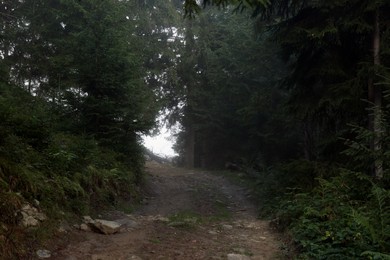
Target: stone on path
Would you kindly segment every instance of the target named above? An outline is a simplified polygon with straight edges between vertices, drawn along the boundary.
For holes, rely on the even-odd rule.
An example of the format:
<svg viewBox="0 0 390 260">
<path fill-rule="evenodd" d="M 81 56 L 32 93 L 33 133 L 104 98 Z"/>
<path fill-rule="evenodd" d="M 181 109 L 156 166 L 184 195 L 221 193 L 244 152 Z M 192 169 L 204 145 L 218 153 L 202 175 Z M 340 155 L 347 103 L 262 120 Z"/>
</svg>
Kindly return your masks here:
<svg viewBox="0 0 390 260">
<path fill-rule="evenodd" d="M 124 260 L 143 260 L 143 259 L 136 255 L 119 256 L 113 257 L 115 256 L 105 254 L 99 255 L 97 254 L 93 254 L 90 259 L 93 260 L 113 260 L 117 259 Z"/>
<path fill-rule="evenodd" d="M 103 233 L 109 235 L 107 234 L 112 234 L 117 233 L 120 229 L 121 225 L 118 223 L 114 221 L 103 220 L 101 219 L 96 219 L 93 224 L 93 226 Z"/>
<path fill-rule="evenodd" d="M 247 255 L 235 254 L 228 254 L 227 257 L 228 260 L 250 260 L 250 257 L 246 256 Z"/>
<path fill-rule="evenodd" d="M 127 260 L 141 260 L 143 259 L 138 256 L 134 255 L 130 256 Z"/>
<path fill-rule="evenodd" d="M 215 230 L 212 230 L 208 231 L 209 234 L 214 235 L 218 235 L 218 232 L 214 231 Z"/>
<path fill-rule="evenodd" d="M 80 227 L 79 226 L 80 230 L 87 232 L 92 230 L 90 228 L 87 224 L 83 223 L 79 225 L 81 226 Z"/>
<path fill-rule="evenodd" d="M 139 224 L 135 221 L 131 219 L 127 218 L 121 218 L 123 219 L 118 219 L 114 221 L 119 224 L 120 224 L 122 228 L 131 229 L 133 229 L 137 227 L 138 225 Z"/>
<path fill-rule="evenodd" d="M 83 216 L 83 220 L 85 224 L 93 224 L 95 221 L 89 216 Z"/>
<path fill-rule="evenodd" d="M 234 228 L 233 227 L 232 225 L 231 225 L 226 224 L 222 225 L 222 228 L 226 230 L 230 230 Z"/>
<path fill-rule="evenodd" d="M 48 250 L 37 250 L 36 255 L 37 253 L 38 258 L 47 259 L 45 258 L 50 258 L 51 256 L 51 252 Z"/>
</svg>

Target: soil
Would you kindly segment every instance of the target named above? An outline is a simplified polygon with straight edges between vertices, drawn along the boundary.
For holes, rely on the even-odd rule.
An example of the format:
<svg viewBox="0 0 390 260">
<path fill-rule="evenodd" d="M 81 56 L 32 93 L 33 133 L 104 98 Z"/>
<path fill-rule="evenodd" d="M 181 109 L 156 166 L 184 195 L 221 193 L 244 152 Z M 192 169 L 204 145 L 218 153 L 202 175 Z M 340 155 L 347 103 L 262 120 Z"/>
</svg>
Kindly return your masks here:
<svg viewBox="0 0 390 260">
<path fill-rule="evenodd" d="M 102 213 L 102 218 L 110 220 L 119 220 L 126 224 L 119 233 L 111 235 L 105 235 L 94 232 L 72 229 L 63 235 L 63 243 L 57 243 L 52 250 L 51 259 L 66 260 L 81 260 L 90 259 L 94 260 L 167 259 L 189 260 L 200 259 L 227 259 L 228 254 L 237 254 L 254 259 L 281 259 L 285 258 L 281 249 L 281 241 L 277 233 L 273 232 L 268 222 L 257 218 L 256 208 L 248 199 L 248 190 L 231 183 L 221 175 L 217 175 L 204 171 L 198 171 L 172 167 L 168 165 L 162 165 L 155 162 L 147 162 L 147 195 L 144 205 L 131 214 L 126 214 L 119 211 L 113 211 Z"/>
</svg>

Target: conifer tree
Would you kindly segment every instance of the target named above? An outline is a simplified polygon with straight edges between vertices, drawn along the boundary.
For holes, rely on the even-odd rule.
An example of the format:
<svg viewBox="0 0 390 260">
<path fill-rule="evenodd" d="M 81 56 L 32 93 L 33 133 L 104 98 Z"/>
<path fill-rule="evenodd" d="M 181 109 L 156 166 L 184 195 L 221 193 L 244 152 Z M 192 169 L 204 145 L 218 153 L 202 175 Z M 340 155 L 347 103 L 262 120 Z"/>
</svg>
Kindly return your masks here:
<svg viewBox="0 0 390 260">
<path fill-rule="evenodd" d="M 226 1 L 203 1 L 204 4 L 224 5 L 232 4 L 239 10 L 247 8 L 253 10 L 253 15 L 257 17 L 260 25 L 268 24 L 275 29 L 275 35 L 282 46 L 286 61 L 291 62 L 291 74 L 286 78 L 285 85 L 291 90 L 290 103 L 291 110 L 302 123 L 305 157 L 312 160 L 331 158 L 337 161 L 337 157 L 331 157 L 344 149 L 336 137 L 345 134 L 348 128 L 347 123 L 362 125 L 368 124 L 374 134 L 371 143 L 371 149 L 377 158 L 373 164 L 373 173 L 378 179 L 382 177 L 381 159 L 383 152 L 381 148 L 381 137 L 383 130 L 380 125 L 383 105 L 381 101 L 382 91 L 378 79 L 388 73 L 385 68 L 390 66 L 387 61 L 389 44 L 389 3 L 385 1 L 347 0 L 319 1 Z M 195 1 L 186 1 L 185 7 L 189 14 L 200 10 L 200 5 Z"/>
</svg>

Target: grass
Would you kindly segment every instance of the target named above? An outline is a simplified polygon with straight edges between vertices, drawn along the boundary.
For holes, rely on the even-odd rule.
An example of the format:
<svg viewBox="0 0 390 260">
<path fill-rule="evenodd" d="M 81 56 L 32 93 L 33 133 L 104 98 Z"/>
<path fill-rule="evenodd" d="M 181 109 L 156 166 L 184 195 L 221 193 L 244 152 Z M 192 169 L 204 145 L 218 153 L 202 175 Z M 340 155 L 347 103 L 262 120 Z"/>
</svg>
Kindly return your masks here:
<svg viewBox="0 0 390 260">
<path fill-rule="evenodd" d="M 213 222 L 231 219 L 232 215 L 228 208 L 226 203 L 220 200 L 215 200 L 214 203 L 214 207 L 216 211 L 214 214 L 208 217 L 209 221 Z"/>
<path fill-rule="evenodd" d="M 198 225 L 227 220 L 231 218 L 231 212 L 227 209 L 227 204 L 219 200 L 215 200 L 212 206 L 214 211 L 211 215 L 205 216 L 194 211 L 190 210 L 184 210 L 170 216 L 169 217 L 168 225 L 173 227 L 186 228 L 194 228 Z"/>
<path fill-rule="evenodd" d="M 115 207 L 116 209 L 125 213 L 126 214 L 130 214 L 134 212 L 139 205 L 135 203 L 131 203 L 127 200 L 124 200 L 120 199 Z"/>
<path fill-rule="evenodd" d="M 199 214 L 195 212 L 187 210 L 176 213 L 167 218 L 169 219 L 168 223 L 168 226 L 183 228 L 187 228 L 189 229 L 194 228 L 198 225 L 204 222 L 204 218 Z"/>
<path fill-rule="evenodd" d="M 156 238 L 157 239 L 151 239 L 148 241 L 154 244 L 161 244 L 162 241 L 160 239 Z"/>
</svg>

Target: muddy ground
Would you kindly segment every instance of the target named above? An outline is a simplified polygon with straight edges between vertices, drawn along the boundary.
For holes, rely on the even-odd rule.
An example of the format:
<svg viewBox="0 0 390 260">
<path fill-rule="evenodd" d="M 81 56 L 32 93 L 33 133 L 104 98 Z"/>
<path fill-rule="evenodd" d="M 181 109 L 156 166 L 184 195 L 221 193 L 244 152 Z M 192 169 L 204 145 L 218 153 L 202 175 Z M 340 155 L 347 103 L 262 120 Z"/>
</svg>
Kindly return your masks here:
<svg viewBox="0 0 390 260">
<path fill-rule="evenodd" d="M 66 234 L 62 242 L 52 248 L 52 259 L 65 260 L 119 260 L 176 259 L 180 260 L 209 259 L 227 259 L 229 254 L 241 255 L 241 259 L 286 259 L 281 249 L 282 242 L 276 233 L 270 229 L 267 221 L 257 219 L 256 207 L 248 200 L 248 189 L 231 184 L 225 177 L 204 171 L 199 171 L 177 168 L 152 162 L 147 162 L 147 187 L 148 193 L 143 205 L 131 214 L 115 211 L 102 213 L 102 217 L 111 220 L 121 220 L 124 224 L 120 233 L 108 235 L 72 229 Z"/>
</svg>

